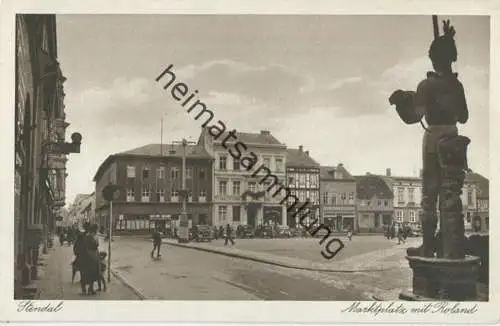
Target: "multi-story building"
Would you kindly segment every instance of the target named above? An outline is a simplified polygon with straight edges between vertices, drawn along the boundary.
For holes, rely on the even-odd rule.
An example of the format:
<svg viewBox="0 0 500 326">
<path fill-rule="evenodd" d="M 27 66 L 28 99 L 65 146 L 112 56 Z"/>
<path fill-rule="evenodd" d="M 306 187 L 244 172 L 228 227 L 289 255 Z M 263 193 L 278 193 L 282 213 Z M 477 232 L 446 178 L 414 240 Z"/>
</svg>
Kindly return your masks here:
<svg viewBox="0 0 500 326">
<path fill-rule="evenodd" d="M 39 250 L 41 244 L 44 251 L 50 245 L 59 211 L 65 204 L 66 154 L 79 151 L 81 136 L 74 138 L 74 146 L 70 149 L 64 141 L 66 124 L 64 110 L 64 97 L 63 84 L 66 79 L 62 74 L 57 58 L 56 15 L 18 14 L 16 18 L 15 79 L 15 170 L 14 198 L 15 244 L 14 248 L 15 258 L 15 298 L 29 297 L 36 293 L 36 285 L 31 281 L 37 278 Z"/>
<path fill-rule="evenodd" d="M 392 223 L 393 213 L 393 195 L 392 191 L 381 176 L 368 174 L 364 176 L 356 176 L 357 184 L 356 188 L 357 198 L 357 208 L 359 232 L 367 232 L 371 233 L 384 231 L 384 226 L 390 225 Z"/>
<path fill-rule="evenodd" d="M 489 229 L 489 180 L 483 176 L 477 173 L 467 173 L 466 180 L 469 187 L 466 196 L 469 204 L 469 199 L 474 199 L 474 189 L 475 191 L 475 211 L 471 213 L 468 205 L 467 209 L 469 214 L 469 219 L 471 215 L 473 216 L 471 225 L 470 226 L 471 229 L 476 232 L 487 232 Z M 467 221 L 467 215 L 466 217 L 466 223 Z M 465 193 L 463 196 L 465 197 Z"/>
<path fill-rule="evenodd" d="M 282 225 L 287 225 L 286 204 L 279 195 L 273 197 L 274 191 L 265 191 L 270 187 L 271 181 L 253 173 L 260 166 L 265 166 L 278 178 L 281 183 L 285 184 L 286 170 L 286 146 L 280 142 L 268 131 L 262 131 L 258 133 L 251 133 L 235 132 L 233 138 L 229 139 L 230 134 L 226 132 L 216 138 L 211 135 L 207 129 L 203 129 L 199 139 L 198 143 L 205 148 L 214 159 L 214 177 L 213 181 L 214 197 L 213 214 L 214 218 L 213 225 L 220 225 L 230 224 L 234 226 L 247 224 L 255 227 L 261 224 L 275 223 Z M 251 153 L 255 154 L 254 168 L 248 170 L 244 167 L 245 157 Z M 237 157 L 235 151 L 240 151 L 240 158 L 235 159 L 233 155 Z M 245 151 L 240 150 L 245 147 Z"/>
<path fill-rule="evenodd" d="M 422 211 L 421 205 L 422 193 L 422 170 L 419 177 L 391 176 L 391 168 L 387 168 L 384 179 L 393 192 L 394 198 L 393 202 L 394 208 L 394 220 L 398 222 L 408 222 L 411 224 L 416 224 L 420 223 L 420 215 Z M 477 183 L 471 177 L 466 176 L 461 196 L 463 210 L 465 230 L 473 230 L 473 217 L 477 209 L 476 201 L 477 195 Z M 439 217 L 439 209 L 437 206 L 436 210 Z"/>
<path fill-rule="evenodd" d="M 93 200 L 95 204 L 95 192 L 91 194 L 77 194 L 74 200 L 70 206 L 68 210 L 68 219 L 71 225 L 77 225 L 81 227 L 85 222 L 89 223 L 92 221 L 88 218 L 88 214 L 83 214 L 89 203 L 91 203 Z"/>
<path fill-rule="evenodd" d="M 343 232 L 350 226 L 354 232 L 358 232 L 356 208 L 356 180 L 345 168 L 341 162 L 335 167 L 324 166 L 320 167 L 320 206 L 321 222 L 330 227 L 332 231 Z"/>
<path fill-rule="evenodd" d="M 419 177 L 393 176 L 390 168 L 387 168 L 384 180 L 392 191 L 393 195 L 393 206 L 394 212 L 393 221 L 401 223 L 406 222 L 413 226 L 420 223 L 421 202 L 422 190 L 422 179 Z"/>
<path fill-rule="evenodd" d="M 182 199 L 180 195 L 182 187 L 182 159 L 184 152 L 182 145 L 151 144 L 109 156 L 100 166 L 94 177 L 96 201 L 96 220 L 102 229 L 108 229 L 109 223 L 110 205 L 103 197 L 102 190 L 109 184 L 116 184 L 121 190 L 112 207 L 114 232 L 123 234 L 136 233 L 146 233 L 155 228 L 159 228 L 165 231 L 179 226 L 179 221 L 182 208 Z M 186 145 L 186 187 L 188 191 L 187 198 L 187 215 L 190 226 L 201 224 L 211 224 L 212 218 L 212 158 L 203 147 L 196 145 Z"/>
<path fill-rule="evenodd" d="M 315 219 L 319 220 L 320 214 L 320 209 L 319 205 L 320 197 L 320 183 L 319 179 L 320 171 L 320 164 L 318 163 L 310 156 L 309 151 L 304 151 L 301 144 L 298 149 L 294 149 L 288 148 L 286 151 L 287 156 L 286 161 L 286 184 L 292 194 L 299 198 L 299 202 L 302 203 L 306 202 L 307 200 L 311 203 L 309 217 Z M 296 227 L 299 222 L 299 216 L 294 216 L 294 214 L 300 206 L 296 206 L 287 212 L 288 216 L 288 225 L 293 228 Z M 307 218 L 305 223 L 308 223 Z"/>
</svg>

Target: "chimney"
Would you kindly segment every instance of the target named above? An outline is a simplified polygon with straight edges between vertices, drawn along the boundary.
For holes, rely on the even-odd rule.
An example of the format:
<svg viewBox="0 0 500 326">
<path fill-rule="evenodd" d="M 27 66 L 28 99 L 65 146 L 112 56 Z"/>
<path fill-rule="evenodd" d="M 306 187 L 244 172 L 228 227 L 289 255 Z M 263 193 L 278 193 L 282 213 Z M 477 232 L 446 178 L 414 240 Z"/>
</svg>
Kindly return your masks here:
<svg viewBox="0 0 500 326">
<path fill-rule="evenodd" d="M 299 147 L 299 151 L 302 152 L 303 152 L 303 145 L 300 145 Z"/>
<path fill-rule="evenodd" d="M 392 169 L 388 168 L 386 170 L 386 176 L 391 176 L 391 170 Z"/>
<path fill-rule="evenodd" d="M 305 153 L 308 157 L 309 155 L 309 151 L 305 151 Z"/>
<path fill-rule="evenodd" d="M 423 169 L 420 169 L 419 173 L 419 177 L 422 178 L 423 178 Z"/>
<path fill-rule="evenodd" d="M 366 172 L 365 176 L 366 175 L 367 176 L 371 175 L 370 172 Z"/>
<path fill-rule="evenodd" d="M 343 167 L 343 163 L 339 163 L 338 165 L 339 167 Z"/>
<path fill-rule="evenodd" d="M 270 135 L 270 131 L 266 130 L 261 130 L 260 133 L 262 135 Z"/>
</svg>

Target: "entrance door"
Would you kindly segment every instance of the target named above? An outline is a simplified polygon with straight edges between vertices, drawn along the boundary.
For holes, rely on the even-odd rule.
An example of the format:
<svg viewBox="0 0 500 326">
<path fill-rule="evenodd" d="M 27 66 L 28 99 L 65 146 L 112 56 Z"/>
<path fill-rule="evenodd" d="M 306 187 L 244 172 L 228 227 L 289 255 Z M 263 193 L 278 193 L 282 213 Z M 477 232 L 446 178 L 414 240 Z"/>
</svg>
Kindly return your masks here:
<svg viewBox="0 0 500 326">
<path fill-rule="evenodd" d="M 342 225 L 342 217 L 341 215 L 337 215 L 336 220 L 336 229 L 337 231 L 341 231 L 343 230 Z"/>
<path fill-rule="evenodd" d="M 247 224 L 255 228 L 256 226 L 257 217 L 258 209 L 259 206 L 255 204 L 250 203 L 247 207 Z"/>
</svg>

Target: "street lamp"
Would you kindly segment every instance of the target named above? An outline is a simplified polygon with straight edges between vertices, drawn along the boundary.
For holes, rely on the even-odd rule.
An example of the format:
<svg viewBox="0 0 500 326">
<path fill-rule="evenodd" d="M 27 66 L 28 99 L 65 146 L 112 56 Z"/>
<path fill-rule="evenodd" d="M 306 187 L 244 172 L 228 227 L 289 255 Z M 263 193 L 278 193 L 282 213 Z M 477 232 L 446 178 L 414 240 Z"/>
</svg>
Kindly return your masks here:
<svg viewBox="0 0 500 326">
<path fill-rule="evenodd" d="M 173 144 L 178 144 L 182 145 L 183 149 L 182 158 L 182 188 L 179 192 L 182 199 L 182 210 L 180 216 L 179 226 L 178 243 L 185 243 L 189 242 L 189 231 L 187 213 L 187 207 L 186 209 L 187 203 L 188 191 L 186 188 L 186 149 L 188 144 L 197 144 L 191 141 L 187 141 L 186 139 L 182 139 L 182 141 L 174 141 Z"/>
</svg>

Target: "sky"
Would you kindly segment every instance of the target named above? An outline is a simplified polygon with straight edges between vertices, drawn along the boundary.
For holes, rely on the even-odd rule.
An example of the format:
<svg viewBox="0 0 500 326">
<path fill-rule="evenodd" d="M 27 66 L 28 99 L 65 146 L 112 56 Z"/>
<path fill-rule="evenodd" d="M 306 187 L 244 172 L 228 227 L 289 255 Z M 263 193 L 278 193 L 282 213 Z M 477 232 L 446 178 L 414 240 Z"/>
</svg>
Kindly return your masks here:
<svg viewBox="0 0 500 326">
<path fill-rule="evenodd" d="M 164 120 L 163 143 L 185 138 L 196 141 L 200 133 L 200 124 L 154 79 L 171 63 L 177 80 L 185 83 L 191 91 L 198 90 L 198 96 L 228 128 L 244 132 L 270 131 L 280 141 L 293 148 L 302 145 L 320 165 L 343 164 L 351 174 L 383 173 L 390 167 L 393 175 L 416 176 L 421 167 L 422 129 L 420 125 L 404 125 L 387 99 L 395 89 L 413 90 L 431 68 L 427 53 L 433 35 L 431 16 L 362 16 L 308 15 L 288 16 L 266 15 L 57 15 L 58 57 L 65 77 L 67 137 L 74 131 L 83 134 L 81 153 L 70 155 L 67 165 L 67 204 L 71 203 L 77 193 L 91 193 L 96 188 L 92 180 L 99 166 L 109 155 L 152 143 L 160 143 L 162 116 Z M 470 113 L 468 124 L 458 126 L 460 133 L 471 138 L 468 155 L 469 165 L 472 170 L 489 178 L 489 71 L 490 25 L 488 16 L 439 16 L 450 20 L 457 31 L 458 62 L 453 66 L 464 86 Z"/>
</svg>

